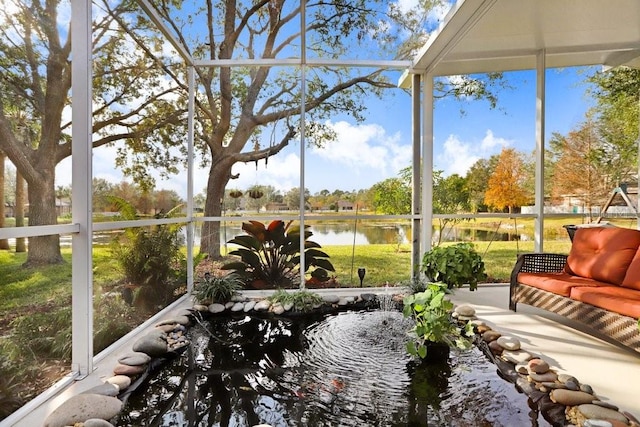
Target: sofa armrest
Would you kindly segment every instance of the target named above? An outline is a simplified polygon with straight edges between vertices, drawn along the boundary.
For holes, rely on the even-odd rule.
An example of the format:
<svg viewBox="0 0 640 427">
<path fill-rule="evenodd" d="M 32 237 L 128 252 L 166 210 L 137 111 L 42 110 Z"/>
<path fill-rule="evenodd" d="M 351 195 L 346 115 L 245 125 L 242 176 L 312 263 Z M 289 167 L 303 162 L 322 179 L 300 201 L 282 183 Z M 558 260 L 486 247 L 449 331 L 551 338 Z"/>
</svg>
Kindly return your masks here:
<svg viewBox="0 0 640 427">
<path fill-rule="evenodd" d="M 512 271 L 510 279 L 510 301 L 509 306 L 511 310 L 516 311 L 515 290 L 517 283 L 517 277 L 520 272 L 541 273 L 558 273 L 563 271 L 567 261 L 568 255 L 551 253 L 526 253 L 519 255 Z"/>
</svg>

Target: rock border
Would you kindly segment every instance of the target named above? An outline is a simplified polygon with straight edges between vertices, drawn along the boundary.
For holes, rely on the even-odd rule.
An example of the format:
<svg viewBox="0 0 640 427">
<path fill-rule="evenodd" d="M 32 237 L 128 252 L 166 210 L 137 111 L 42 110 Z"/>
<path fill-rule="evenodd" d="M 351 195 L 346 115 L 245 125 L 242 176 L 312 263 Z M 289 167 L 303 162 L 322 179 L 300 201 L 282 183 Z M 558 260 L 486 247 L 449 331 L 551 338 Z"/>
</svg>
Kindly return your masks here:
<svg viewBox="0 0 640 427">
<path fill-rule="evenodd" d="M 149 374 L 164 366 L 166 362 L 183 351 L 189 343 L 185 334 L 187 327 L 193 324 L 197 317 L 243 314 L 292 317 L 336 313 L 341 311 L 379 308 L 389 297 L 399 309 L 402 303 L 403 294 L 385 294 L 363 293 L 356 297 L 340 297 L 328 294 L 323 296 L 323 303 L 319 304 L 310 312 L 297 311 L 290 305 L 274 304 L 267 298 L 250 298 L 238 295 L 226 304 L 194 304 L 191 309 L 182 309 L 175 316 L 159 321 L 152 330 L 135 341 L 132 346 L 132 351 L 119 358 L 113 369 L 113 376 L 106 379 L 103 384 L 71 397 L 54 410 L 44 421 L 44 427 L 114 427 L 111 421 L 117 418 L 130 394 L 145 381 Z M 476 345 L 496 366 L 502 377 L 531 399 L 545 419 L 554 426 L 601 427 L 616 427 L 623 426 L 640 427 L 640 421 L 628 412 L 621 411 L 614 405 L 600 400 L 589 385 L 580 383 L 575 377 L 559 373 L 544 360 L 544 356 L 532 354 L 521 348 L 520 342 L 516 337 L 503 335 L 476 317 L 474 308 L 466 303 L 455 307 L 453 316 L 462 326 L 470 321 L 474 328 Z"/>
</svg>

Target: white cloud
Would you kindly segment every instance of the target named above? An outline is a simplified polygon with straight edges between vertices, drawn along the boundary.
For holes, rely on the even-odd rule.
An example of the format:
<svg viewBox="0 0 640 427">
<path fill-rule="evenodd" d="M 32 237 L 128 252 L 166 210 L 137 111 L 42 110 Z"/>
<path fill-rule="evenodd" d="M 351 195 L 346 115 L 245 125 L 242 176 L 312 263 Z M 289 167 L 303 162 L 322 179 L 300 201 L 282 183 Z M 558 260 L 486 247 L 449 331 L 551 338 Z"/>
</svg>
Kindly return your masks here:
<svg viewBox="0 0 640 427">
<path fill-rule="evenodd" d="M 311 153 L 338 165 L 343 165 L 354 170 L 373 169 L 384 175 L 391 173 L 395 174 L 400 169 L 409 165 L 411 160 L 411 145 L 401 145 L 401 134 L 388 135 L 382 126 L 375 124 L 353 125 L 344 121 L 334 123 L 328 121 L 326 125 L 331 126 L 337 135 L 337 140 L 322 148 L 312 148 Z"/>
<path fill-rule="evenodd" d="M 457 135 L 450 135 L 443 145 L 442 152 L 435 157 L 435 169 L 440 169 L 444 171 L 444 175 L 447 176 L 454 174 L 465 176 L 471 166 L 481 158 L 487 158 L 492 155 L 500 152 L 502 148 L 511 145 L 512 142 L 503 138 L 495 137 L 492 130 L 487 130 L 485 135 L 480 144 L 461 141 Z"/>
</svg>

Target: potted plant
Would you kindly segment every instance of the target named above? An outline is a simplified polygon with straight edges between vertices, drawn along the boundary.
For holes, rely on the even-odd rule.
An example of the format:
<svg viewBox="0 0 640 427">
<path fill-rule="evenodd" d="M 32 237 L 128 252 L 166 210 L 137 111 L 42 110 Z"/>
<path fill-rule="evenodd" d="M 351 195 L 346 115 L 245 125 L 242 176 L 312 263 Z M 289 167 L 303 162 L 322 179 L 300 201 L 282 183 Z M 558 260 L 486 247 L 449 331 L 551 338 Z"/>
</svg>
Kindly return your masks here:
<svg viewBox="0 0 640 427">
<path fill-rule="evenodd" d="M 464 326 L 459 326 L 452 317 L 453 303 L 445 297 L 450 291 L 446 283 L 429 283 L 424 291 L 405 296 L 403 312 L 404 317 L 410 318 L 416 323 L 410 332 L 411 339 L 407 342 L 407 350 L 411 355 L 420 357 L 424 361 L 436 361 L 448 358 L 450 348 L 468 349 L 471 345 L 470 339 L 473 335 L 473 326 L 468 323 Z"/>
<path fill-rule="evenodd" d="M 301 230 L 299 226 L 292 225 L 293 220 L 286 223 L 281 220 L 275 220 L 266 225 L 258 221 L 243 222 L 242 229 L 248 234 L 237 236 L 227 243 L 240 246 L 228 254 L 239 256 L 240 260 L 224 264 L 221 269 L 234 271 L 244 280 L 247 287 L 256 288 L 282 288 L 293 287 L 300 274 L 304 274 L 309 271 L 312 278 L 319 281 L 324 281 L 329 279 L 328 271 L 336 271 L 329 260 L 329 255 L 320 250 L 320 245 L 307 239 L 313 235 L 305 225 L 304 234 L 304 253 L 305 265 L 301 269 L 300 262 L 300 244 Z"/>
<path fill-rule="evenodd" d="M 442 282 L 447 284 L 449 289 L 462 287 L 465 284 L 469 284 L 471 292 L 476 289 L 478 282 L 486 280 L 487 276 L 485 271 L 485 267 L 481 257 L 476 251 L 471 243 L 458 243 L 458 244 L 443 246 L 437 246 L 424 253 L 421 265 L 422 271 L 429 280 L 435 282 Z"/>
</svg>

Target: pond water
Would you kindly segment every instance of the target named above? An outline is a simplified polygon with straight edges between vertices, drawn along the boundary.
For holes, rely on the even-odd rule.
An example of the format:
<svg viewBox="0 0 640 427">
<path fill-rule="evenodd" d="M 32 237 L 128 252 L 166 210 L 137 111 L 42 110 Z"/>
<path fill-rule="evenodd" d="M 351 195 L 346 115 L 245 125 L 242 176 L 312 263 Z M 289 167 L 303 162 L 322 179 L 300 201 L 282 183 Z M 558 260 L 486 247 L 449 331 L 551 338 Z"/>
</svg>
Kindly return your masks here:
<svg viewBox="0 0 640 427">
<path fill-rule="evenodd" d="M 539 414 L 529 407 L 527 397 L 516 390 L 514 386 L 497 375 L 495 366 L 477 349 L 462 353 L 452 352 L 448 362 L 432 364 L 418 363 L 407 355 L 405 348 L 406 332 L 412 326 L 398 312 L 361 311 L 297 320 L 243 316 L 234 318 L 222 317 L 212 319 L 190 329 L 190 347 L 163 368 L 152 374 L 127 398 L 125 407 L 117 422 L 117 426 L 250 426 L 265 423 L 275 427 L 296 426 L 549 426 Z"/>
</svg>

